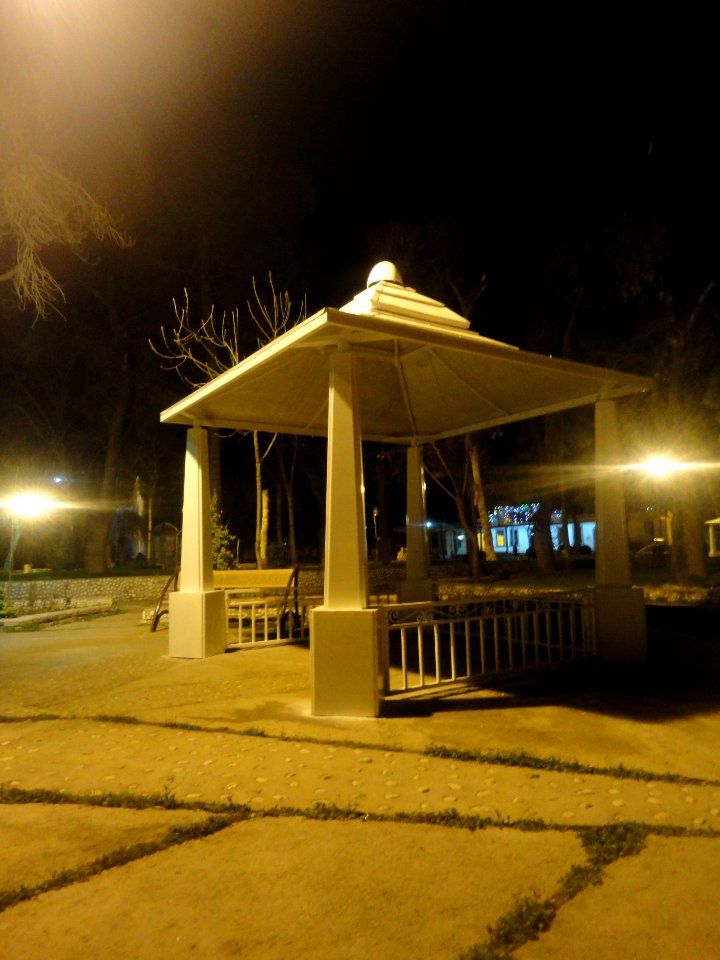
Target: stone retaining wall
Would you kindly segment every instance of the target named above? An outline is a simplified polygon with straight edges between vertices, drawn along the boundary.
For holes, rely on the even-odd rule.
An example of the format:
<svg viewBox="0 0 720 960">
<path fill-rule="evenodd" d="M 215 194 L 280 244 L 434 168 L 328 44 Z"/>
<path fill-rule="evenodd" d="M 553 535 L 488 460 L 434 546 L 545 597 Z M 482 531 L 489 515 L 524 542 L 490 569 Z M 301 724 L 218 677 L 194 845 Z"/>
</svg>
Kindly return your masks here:
<svg viewBox="0 0 720 960">
<path fill-rule="evenodd" d="M 0 585 L 0 595 L 4 590 L 4 602 L 22 614 L 78 606 L 90 601 L 111 598 L 118 605 L 125 603 L 139 603 L 155 606 L 168 579 L 167 572 L 158 575 L 126 576 L 47 580 L 17 578 Z M 371 593 L 381 593 L 393 588 L 394 584 L 405 576 L 405 564 L 394 564 L 387 567 L 372 566 L 369 571 L 369 585 Z M 299 593 L 306 595 L 322 596 L 324 589 L 322 568 L 301 568 L 299 572 Z M 466 569 L 460 566 L 455 570 L 446 565 L 441 569 L 444 576 L 461 574 Z"/>
<path fill-rule="evenodd" d="M 4 603 L 20 612 L 25 613 L 79 606 L 91 601 L 111 598 L 117 605 L 125 602 L 155 604 L 168 578 L 166 574 L 156 576 L 100 577 L 96 578 L 57 580 L 13 580 L 0 586 L 4 593 Z"/>
<path fill-rule="evenodd" d="M 12 606 L 20 614 L 24 614 L 49 610 L 60 610 L 75 606 L 82 606 L 89 602 L 110 598 L 118 605 L 125 603 L 141 603 L 154 608 L 170 575 L 164 573 L 156 576 L 150 575 L 116 577 L 78 578 L 59 580 L 14 579 L 4 584 L 0 583 L 0 596 L 4 591 L 4 601 L 7 606 Z M 299 592 L 309 595 L 323 595 L 323 572 L 319 569 L 301 569 L 299 577 Z"/>
</svg>

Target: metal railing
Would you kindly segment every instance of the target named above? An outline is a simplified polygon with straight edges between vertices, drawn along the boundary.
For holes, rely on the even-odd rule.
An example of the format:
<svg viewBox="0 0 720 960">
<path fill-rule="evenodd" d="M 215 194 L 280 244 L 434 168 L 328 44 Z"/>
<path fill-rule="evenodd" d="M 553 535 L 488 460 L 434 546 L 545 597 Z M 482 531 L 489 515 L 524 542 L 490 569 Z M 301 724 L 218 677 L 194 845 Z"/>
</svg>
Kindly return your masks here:
<svg viewBox="0 0 720 960">
<path fill-rule="evenodd" d="M 282 592 L 266 591 L 263 596 L 252 595 L 245 589 L 225 588 L 226 613 L 228 626 L 228 645 L 232 647 L 268 646 L 272 644 L 308 641 L 310 632 L 310 611 L 324 602 L 323 596 L 297 594 L 291 604 Z M 396 600 L 396 595 L 388 591 L 369 596 L 369 605 L 374 607 Z"/>
<path fill-rule="evenodd" d="M 309 637 L 309 613 L 312 608 L 322 602 L 322 597 L 295 597 L 293 603 L 288 603 L 287 591 L 267 592 L 262 596 L 248 596 L 248 590 L 225 588 L 226 613 L 228 628 L 228 647 L 258 647 L 284 643 L 307 641 Z"/>
<path fill-rule="evenodd" d="M 384 695 L 388 696 L 531 670 L 565 661 L 586 658 L 595 654 L 595 629 L 592 593 L 565 595 L 556 594 L 530 597 L 383 605 L 379 608 L 380 660 L 384 675 Z"/>
</svg>

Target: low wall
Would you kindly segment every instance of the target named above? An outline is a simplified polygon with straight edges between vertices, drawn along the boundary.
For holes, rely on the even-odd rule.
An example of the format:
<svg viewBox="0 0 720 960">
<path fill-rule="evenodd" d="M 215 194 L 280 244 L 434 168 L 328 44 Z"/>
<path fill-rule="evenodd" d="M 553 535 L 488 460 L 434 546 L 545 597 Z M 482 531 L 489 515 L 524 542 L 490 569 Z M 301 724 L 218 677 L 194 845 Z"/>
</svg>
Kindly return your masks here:
<svg viewBox="0 0 720 960">
<path fill-rule="evenodd" d="M 75 605 L 80 601 L 111 598 L 118 605 L 125 603 L 138 603 L 155 606 L 170 575 L 164 572 L 157 575 L 102 577 L 43 580 L 19 576 L 5 583 L 0 582 L 0 593 L 4 592 L 4 601 L 6 605 L 15 607 L 19 613 L 27 613 L 64 608 Z M 383 567 L 371 565 L 369 572 L 369 582 L 370 592 L 384 592 L 405 576 L 405 564 L 399 563 Z M 324 588 L 322 568 L 299 568 L 299 593 L 307 595 L 322 595 Z M 459 565 L 455 568 L 447 564 L 439 568 L 433 568 L 433 576 L 459 576 L 467 573 L 467 566 Z"/>
<path fill-rule="evenodd" d="M 156 576 L 98 577 L 97 578 L 57 580 L 14 579 L 0 585 L 0 590 L 4 591 L 4 601 L 7 606 L 11 606 L 24 613 L 63 608 L 76 605 L 81 601 L 110 598 L 119 605 L 123 603 L 144 603 L 154 606 L 168 578 L 167 573 Z"/>
</svg>

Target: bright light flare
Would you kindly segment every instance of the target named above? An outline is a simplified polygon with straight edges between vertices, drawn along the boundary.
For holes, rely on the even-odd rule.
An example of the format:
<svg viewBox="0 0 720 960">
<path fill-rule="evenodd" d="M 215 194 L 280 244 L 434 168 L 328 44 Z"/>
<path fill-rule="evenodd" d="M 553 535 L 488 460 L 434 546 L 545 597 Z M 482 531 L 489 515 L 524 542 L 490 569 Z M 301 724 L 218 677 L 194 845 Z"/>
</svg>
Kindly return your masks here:
<svg viewBox="0 0 720 960">
<path fill-rule="evenodd" d="M 689 465 L 673 460 L 672 458 L 662 455 L 658 455 L 650 458 L 641 464 L 641 468 L 648 476 L 660 479 L 666 477 L 670 474 L 686 468 Z"/>
<path fill-rule="evenodd" d="M 0 502 L 0 506 L 6 509 L 12 516 L 22 518 L 33 518 L 41 515 L 56 507 L 55 502 L 44 494 L 33 492 L 22 492 L 14 495 Z"/>
</svg>

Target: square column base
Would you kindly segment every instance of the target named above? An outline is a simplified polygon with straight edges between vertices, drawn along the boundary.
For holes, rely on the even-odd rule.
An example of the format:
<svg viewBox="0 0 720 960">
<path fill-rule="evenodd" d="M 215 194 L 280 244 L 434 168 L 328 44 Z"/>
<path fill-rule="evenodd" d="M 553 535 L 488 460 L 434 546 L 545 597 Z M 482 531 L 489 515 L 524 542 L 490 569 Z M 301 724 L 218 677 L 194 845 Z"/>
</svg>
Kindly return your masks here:
<svg viewBox="0 0 720 960">
<path fill-rule="evenodd" d="M 227 622 L 224 590 L 199 593 L 173 592 L 169 594 L 169 643 L 168 656 L 178 658 L 204 658 L 224 653 L 227 645 Z"/>
<path fill-rule="evenodd" d="M 642 662 L 647 659 L 647 634 L 644 592 L 640 587 L 596 587 L 594 596 L 595 606 L 597 657 L 603 661 Z"/>
<path fill-rule="evenodd" d="M 319 607 L 312 610 L 310 636 L 311 662 L 312 716 L 375 717 L 379 716 L 380 696 L 380 680 L 378 666 L 377 616 L 375 609 L 337 610 Z"/>
</svg>

